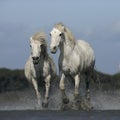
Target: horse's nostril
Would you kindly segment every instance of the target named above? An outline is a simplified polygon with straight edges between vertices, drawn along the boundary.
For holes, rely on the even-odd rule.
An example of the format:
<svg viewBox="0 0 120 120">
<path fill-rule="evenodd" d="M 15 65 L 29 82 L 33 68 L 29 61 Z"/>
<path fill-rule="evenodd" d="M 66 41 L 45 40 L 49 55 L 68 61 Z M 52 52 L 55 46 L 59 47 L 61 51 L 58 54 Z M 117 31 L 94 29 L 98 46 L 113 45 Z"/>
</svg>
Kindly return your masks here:
<svg viewBox="0 0 120 120">
<path fill-rule="evenodd" d="M 33 61 L 35 57 L 32 57 Z"/>
<path fill-rule="evenodd" d="M 36 60 L 40 59 L 38 58 L 40 57 L 36 57 Z"/>
<path fill-rule="evenodd" d="M 38 60 L 40 58 L 38 57 L 32 57 L 33 60 Z"/>
<path fill-rule="evenodd" d="M 56 46 L 54 46 L 53 49 L 56 50 Z"/>
</svg>

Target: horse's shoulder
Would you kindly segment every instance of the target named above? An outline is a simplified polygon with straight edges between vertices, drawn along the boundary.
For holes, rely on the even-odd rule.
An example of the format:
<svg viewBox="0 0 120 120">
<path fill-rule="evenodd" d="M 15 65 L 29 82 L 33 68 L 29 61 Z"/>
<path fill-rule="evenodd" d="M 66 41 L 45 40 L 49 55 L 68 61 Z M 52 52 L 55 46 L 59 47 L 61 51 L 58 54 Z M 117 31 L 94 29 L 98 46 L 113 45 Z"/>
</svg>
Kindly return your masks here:
<svg viewBox="0 0 120 120">
<path fill-rule="evenodd" d="M 25 67 L 29 67 L 30 65 L 31 60 L 30 55 L 25 64 Z"/>
</svg>

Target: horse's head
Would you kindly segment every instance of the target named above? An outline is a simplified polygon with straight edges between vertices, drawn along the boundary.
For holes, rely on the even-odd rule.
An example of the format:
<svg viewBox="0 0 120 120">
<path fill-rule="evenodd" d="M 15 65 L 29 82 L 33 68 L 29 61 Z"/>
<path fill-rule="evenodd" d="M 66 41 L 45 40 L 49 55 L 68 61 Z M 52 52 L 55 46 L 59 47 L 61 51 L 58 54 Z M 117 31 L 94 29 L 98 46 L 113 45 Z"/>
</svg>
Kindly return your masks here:
<svg viewBox="0 0 120 120">
<path fill-rule="evenodd" d="M 50 47 L 51 53 L 56 53 L 57 50 L 60 44 L 60 43 L 64 38 L 64 33 L 63 35 L 64 31 L 64 26 L 61 24 L 56 24 L 56 26 L 54 27 L 50 33 L 51 38 L 51 42 Z"/>
<path fill-rule="evenodd" d="M 41 56 L 47 54 L 45 53 L 46 47 L 46 43 L 44 38 L 42 37 L 40 38 L 39 36 L 39 39 L 36 39 L 34 36 L 30 38 L 30 43 L 31 51 L 31 55 L 33 62 L 33 64 L 38 64 L 41 57 Z"/>
</svg>

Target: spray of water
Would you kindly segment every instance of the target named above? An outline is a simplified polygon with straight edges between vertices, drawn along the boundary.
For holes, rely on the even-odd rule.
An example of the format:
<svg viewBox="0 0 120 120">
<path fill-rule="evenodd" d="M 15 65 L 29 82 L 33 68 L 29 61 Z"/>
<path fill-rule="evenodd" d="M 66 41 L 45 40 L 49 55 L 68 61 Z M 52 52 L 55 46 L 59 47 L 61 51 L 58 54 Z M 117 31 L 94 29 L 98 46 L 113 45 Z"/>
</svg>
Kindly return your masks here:
<svg viewBox="0 0 120 120">
<path fill-rule="evenodd" d="M 20 91 L 11 92 L 1 93 L 0 98 L 0 110 L 35 110 L 37 105 L 37 102 L 34 90 L 31 88 Z M 120 90 L 114 90 L 104 91 L 96 89 L 92 89 L 91 87 L 91 102 L 95 110 L 111 110 L 109 109 L 115 110 L 120 109 Z M 50 92 L 49 105 L 47 109 L 50 110 L 60 110 L 61 108 L 62 103 L 61 94 L 60 90 L 58 86 L 59 86 L 59 80 L 58 80 L 51 82 L 51 88 Z M 73 100 L 74 84 L 75 83 L 68 80 L 66 80 L 66 93 L 70 100 L 70 102 L 73 102 Z M 81 96 L 84 96 L 85 90 L 85 86 L 84 82 L 82 82 L 80 88 L 80 92 Z M 45 91 L 41 89 L 42 95 L 44 92 Z M 44 108 L 39 108 L 42 109 Z"/>
</svg>

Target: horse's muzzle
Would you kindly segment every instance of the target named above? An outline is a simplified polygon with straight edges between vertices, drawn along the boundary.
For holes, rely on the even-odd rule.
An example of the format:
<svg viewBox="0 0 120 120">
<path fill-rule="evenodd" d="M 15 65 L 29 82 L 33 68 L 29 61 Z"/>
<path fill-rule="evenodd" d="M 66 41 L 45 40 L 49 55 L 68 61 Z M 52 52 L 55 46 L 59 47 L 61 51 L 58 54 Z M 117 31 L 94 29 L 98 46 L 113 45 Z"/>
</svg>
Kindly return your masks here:
<svg viewBox="0 0 120 120">
<path fill-rule="evenodd" d="M 55 45 L 54 48 L 53 46 L 51 50 L 50 50 L 52 54 L 55 54 L 57 50 L 57 47 Z"/>
<path fill-rule="evenodd" d="M 38 64 L 39 62 L 39 57 L 32 57 L 33 63 L 34 64 Z"/>
<path fill-rule="evenodd" d="M 57 52 L 55 51 L 51 51 L 52 54 L 55 54 Z"/>
<path fill-rule="evenodd" d="M 34 60 L 33 59 L 33 64 L 37 65 L 39 62 Z"/>
</svg>

